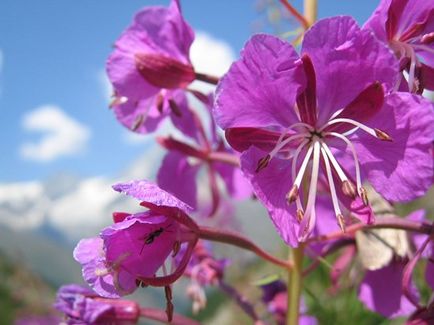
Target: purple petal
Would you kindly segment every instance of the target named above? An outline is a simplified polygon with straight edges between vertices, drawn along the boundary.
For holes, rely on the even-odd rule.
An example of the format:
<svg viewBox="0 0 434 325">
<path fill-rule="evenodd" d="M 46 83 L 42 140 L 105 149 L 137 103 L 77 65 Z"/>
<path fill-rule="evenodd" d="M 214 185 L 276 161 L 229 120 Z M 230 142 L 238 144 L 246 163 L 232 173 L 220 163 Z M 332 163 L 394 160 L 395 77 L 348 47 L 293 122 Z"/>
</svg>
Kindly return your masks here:
<svg viewBox="0 0 434 325">
<path fill-rule="evenodd" d="M 159 188 L 156 184 L 146 180 L 137 180 L 124 183 L 119 183 L 112 186 L 115 191 L 121 192 L 127 195 L 137 199 L 141 201 L 147 202 L 159 206 L 165 206 L 178 208 L 186 212 L 194 210 L 189 205 L 183 202 L 171 194 Z"/>
<path fill-rule="evenodd" d="M 434 139 L 434 130 L 433 126 L 434 120 L 433 107 L 432 103 L 422 97 L 405 93 L 395 93 L 386 97 L 384 108 L 366 125 L 384 131 L 391 137 L 393 141 L 384 141 L 378 140 L 367 134 L 359 131 L 351 138 L 358 153 L 362 171 L 367 177 L 376 190 L 388 200 L 396 202 L 408 201 L 423 195 L 432 184 L 433 176 L 433 154 L 432 143 Z"/>
<path fill-rule="evenodd" d="M 253 187 L 254 192 L 267 209 L 274 224 L 281 238 L 289 245 L 295 247 L 298 245 L 297 235 L 299 231 L 299 224 L 295 216 L 297 212 L 294 204 L 289 205 L 285 199 L 287 194 L 292 186 L 291 169 L 291 165 L 289 160 L 283 160 L 278 158 L 274 158 L 269 162 L 268 166 L 256 173 L 257 164 L 258 160 L 264 157 L 266 153 L 255 147 L 251 147 L 241 155 L 241 168 L 245 175 L 250 181 Z"/>
<path fill-rule="evenodd" d="M 417 309 L 404 297 L 401 285 L 404 266 L 402 263 L 391 263 L 391 264 L 381 269 L 374 271 L 367 271 L 359 289 L 359 298 L 368 309 L 375 311 L 386 317 L 391 318 L 403 316 L 407 316 Z M 414 295 L 418 295 L 416 289 L 412 287 Z"/>
<path fill-rule="evenodd" d="M 246 199 L 252 195 L 252 189 L 250 184 L 243 174 L 240 168 L 226 163 L 215 162 L 211 164 L 223 180 L 226 186 L 226 188 L 231 197 L 235 199 Z M 227 149 L 227 152 L 233 153 L 233 152 Z"/>
<path fill-rule="evenodd" d="M 158 184 L 161 188 L 175 196 L 195 209 L 196 209 L 196 178 L 200 165 L 191 166 L 188 162 L 186 156 L 176 151 L 170 151 L 165 157 L 158 172 L 157 179 Z"/>
<path fill-rule="evenodd" d="M 89 284 L 96 293 L 104 297 L 111 298 L 118 298 L 122 295 L 114 285 L 113 276 L 111 272 L 106 265 L 105 253 L 103 249 L 103 240 L 98 237 L 94 238 L 84 239 L 79 242 L 74 250 L 73 255 L 75 260 L 82 264 L 82 272 L 84 280 Z M 132 291 L 136 288 L 135 279 L 131 282 L 127 288 Z"/>
<path fill-rule="evenodd" d="M 398 71 L 398 63 L 391 51 L 374 37 L 370 31 L 360 29 L 352 17 L 341 16 L 320 20 L 306 32 L 303 42 L 302 53 L 310 56 L 314 66 L 317 78 L 318 120 L 320 124 L 326 122 L 334 112 L 348 105 L 365 89 L 374 82 L 384 83 L 387 92 L 395 85 Z"/>
<path fill-rule="evenodd" d="M 139 277 L 152 277 L 162 265 L 172 250 L 175 242 L 178 236 L 178 224 L 163 216 L 155 215 L 149 212 L 132 215 L 123 221 L 106 228 L 101 233 L 101 237 L 104 241 L 107 262 L 113 265 L 119 265 L 119 283 L 123 289 L 128 289 L 123 286 L 123 276 L 128 281 L 129 276 L 135 279 Z"/>
<path fill-rule="evenodd" d="M 127 128 L 135 132 L 145 134 L 155 131 L 161 122 L 168 114 L 168 110 L 166 109 L 161 112 L 156 108 L 156 100 L 155 96 L 150 98 L 136 101 L 130 100 L 122 104 L 114 106 L 113 110 L 118 121 Z"/>
<path fill-rule="evenodd" d="M 181 131 L 184 135 L 196 140 L 198 138 L 197 117 L 195 117 L 193 112 L 189 108 L 186 95 L 185 95 L 184 91 L 175 91 L 172 95 L 172 104 L 176 105 L 179 112 L 174 112 L 172 107 L 170 117 L 172 122 L 177 129 Z"/>
<path fill-rule="evenodd" d="M 284 128 L 298 121 L 294 108 L 295 99 L 304 83 L 304 78 L 302 65 L 295 50 L 290 44 L 270 35 L 254 35 L 246 44 L 241 54 L 241 58 L 232 65 L 229 71 L 220 82 L 217 89 L 214 115 L 218 125 L 224 129 L 232 127 L 262 127 L 275 126 Z"/>
</svg>

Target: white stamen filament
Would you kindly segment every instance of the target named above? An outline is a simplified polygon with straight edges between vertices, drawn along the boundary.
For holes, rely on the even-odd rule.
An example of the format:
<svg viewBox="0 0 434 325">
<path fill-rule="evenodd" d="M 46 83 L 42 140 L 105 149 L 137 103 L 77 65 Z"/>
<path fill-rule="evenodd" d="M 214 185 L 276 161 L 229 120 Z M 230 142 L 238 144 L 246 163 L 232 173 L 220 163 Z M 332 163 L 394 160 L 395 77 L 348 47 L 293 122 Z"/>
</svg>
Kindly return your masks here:
<svg viewBox="0 0 434 325">
<path fill-rule="evenodd" d="M 310 146 L 307 151 L 301 166 L 296 177 L 294 181 L 294 185 L 298 186 L 299 188 L 307 166 L 314 147 L 312 146 Z M 295 173 L 295 166 L 293 169 L 294 175 Z M 293 159 L 293 165 L 295 160 L 295 158 L 294 160 L 295 156 Z"/>
<path fill-rule="evenodd" d="M 410 65 L 409 74 L 409 79 L 408 81 L 410 92 L 413 92 L 414 88 L 415 78 L 415 71 L 417 60 L 415 53 L 413 49 L 411 49 L 410 54 L 411 61 Z"/>
<path fill-rule="evenodd" d="M 270 157 L 271 158 L 272 158 L 285 146 L 290 142 L 297 139 L 301 138 L 306 137 L 306 134 L 304 133 L 300 133 L 302 134 L 297 134 L 293 135 L 282 141 L 281 140 L 280 138 L 284 138 L 282 136 L 280 137 L 278 142 L 274 149 L 269 153 Z"/>
<path fill-rule="evenodd" d="M 291 171 L 292 179 L 295 179 L 296 177 L 296 169 L 298 157 L 301 151 L 309 141 L 308 140 L 304 140 L 297 148 L 294 153 L 292 163 L 292 167 Z M 296 202 L 297 210 L 303 210 L 301 202 L 300 197 L 301 196 L 297 195 Z"/>
<path fill-rule="evenodd" d="M 375 130 L 361 123 L 351 119 L 345 118 L 338 118 L 330 120 L 321 127 L 317 132 L 320 133 L 327 127 L 333 124 L 340 123 L 347 123 L 355 126 L 356 127 L 361 129 L 376 138 L 378 138 L 376 134 Z"/>
<path fill-rule="evenodd" d="M 329 158 L 333 166 L 339 177 L 342 182 L 347 181 L 348 181 L 348 179 L 345 173 L 340 166 L 330 149 L 326 143 L 322 142 L 321 144 Z"/>
<path fill-rule="evenodd" d="M 324 134 L 325 135 L 330 135 L 338 138 L 342 140 L 347 144 L 351 151 L 353 156 L 356 176 L 357 190 L 360 196 L 360 189 L 362 185 L 361 181 L 360 166 L 358 159 L 357 151 L 356 151 L 354 146 L 350 140 L 343 135 L 335 132 L 329 132 Z"/>
<path fill-rule="evenodd" d="M 306 210 L 303 221 L 300 226 L 302 238 L 305 238 L 311 231 L 315 223 L 316 216 L 315 209 L 315 205 L 317 190 L 318 176 L 319 172 L 320 156 L 321 143 L 314 138 L 313 153 L 313 157 L 311 177 L 310 181 L 308 197 L 307 201 Z"/>
<path fill-rule="evenodd" d="M 335 186 L 329 160 L 326 152 L 323 146 L 323 148 L 321 148 L 322 157 L 323 157 L 326 169 L 327 176 L 330 189 L 331 197 L 332 197 L 332 201 L 336 217 L 337 216 L 342 214 L 342 213 L 340 209 Z"/>
<path fill-rule="evenodd" d="M 415 48 L 418 49 L 432 53 L 434 53 L 434 49 L 431 48 L 425 45 L 412 45 L 414 49 Z"/>
</svg>

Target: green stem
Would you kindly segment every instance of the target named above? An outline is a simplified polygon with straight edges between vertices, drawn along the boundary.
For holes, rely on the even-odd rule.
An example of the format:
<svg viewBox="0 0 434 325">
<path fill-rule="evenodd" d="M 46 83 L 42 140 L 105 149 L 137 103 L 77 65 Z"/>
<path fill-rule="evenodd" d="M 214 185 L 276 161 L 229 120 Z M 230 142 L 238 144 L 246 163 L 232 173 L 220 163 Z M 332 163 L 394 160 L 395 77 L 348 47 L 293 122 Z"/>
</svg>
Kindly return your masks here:
<svg viewBox="0 0 434 325">
<path fill-rule="evenodd" d="M 292 249 L 291 254 L 291 258 L 293 266 L 289 273 L 288 296 L 287 321 L 287 325 L 299 325 L 299 317 L 300 303 L 302 283 L 302 271 L 304 252 L 304 244 L 300 243 L 299 247 Z"/>
</svg>

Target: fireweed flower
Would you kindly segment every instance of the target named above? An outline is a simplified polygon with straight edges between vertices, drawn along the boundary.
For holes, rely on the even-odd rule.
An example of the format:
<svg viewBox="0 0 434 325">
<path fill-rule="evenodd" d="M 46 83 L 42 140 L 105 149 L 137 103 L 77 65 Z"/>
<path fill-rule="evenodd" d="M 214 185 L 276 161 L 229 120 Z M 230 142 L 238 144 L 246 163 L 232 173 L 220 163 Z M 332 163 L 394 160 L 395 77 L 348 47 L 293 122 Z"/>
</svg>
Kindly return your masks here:
<svg viewBox="0 0 434 325">
<path fill-rule="evenodd" d="M 364 26 L 364 28 L 372 29 L 376 36 L 382 41 L 388 44 L 400 61 L 401 70 L 406 70 L 408 73 L 408 89 L 412 92 L 422 93 L 424 89 L 434 90 L 434 5 L 432 1 L 418 0 L 382 0 L 373 14 L 368 20 Z M 403 83 L 407 83 L 403 77 L 399 82 Z"/>
<path fill-rule="evenodd" d="M 243 176 L 241 171 L 237 165 L 237 153 L 226 146 L 223 140 L 216 130 L 215 123 L 210 114 L 210 128 L 205 128 L 204 124 L 196 113 L 186 108 L 184 115 L 189 118 L 183 118 L 175 125 L 186 137 L 186 142 L 170 137 L 158 137 L 158 142 L 169 151 L 164 158 L 157 176 L 158 183 L 161 188 L 175 195 L 194 208 L 197 209 L 197 184 L 196 180 L 202 167 L 206 169 L 208 180 L 211 202 L 211 208 L 207 214 L 211 216 L 215 214 L 220 205 L 224 204 L 221 199 L 221 190 L 218 185 L 218 178 L 222 180 L 228 194 L 235 199 L 245 199 L 251 195 L 251 186 Z M 212 102 L 211 95 L 207 106 Z M 207 107 L 207 112 L 212 108 Z"/>
<path fill-rule="evenodd" d="M 123 33 L 114 45 L 115 49 L 107 61 L 107 71 L 109 78 L 113 85 L 115 96 L 112 106 L 119 121 L 131 130 L 143 133 L 154 131 L 162 119 L 169 114 L 178 114 L 177 109 L 179 99 L 176 93 L 176 89 L 184 89 L 197 78 L 189 57 L 189 50 L 194 38 L 194 32 L 182 17 L 179 0 L 173 0 L 168 8 L 156 6 L 146 8 L 137 13 L 132 23 Z"/>
<path fill-rule="evenodd" d="M 228 259 L 216 259 L 213 255 L 210 243 L 202 240 L 199 240 L 194 249 L 189 263 L 184 273 L 184 276 L 189 277 L 191 281 L 187 288 L 187 294 L 193 302 L 193 313 L 196 313 L 206 307 L 207 300 L 206 298 L 205 287 L 210 286 L 217 286 L 224 276 L 224 270 L 228 263 Z M 180 258 L 176 258 L 175 261 L 180 262 Z M 181 252 L 187 247 L 183 246 Z"/>
<path fill-rule="evenodd" d="M 142 205 L 150 209 L 149 211 L 134 214 L 120 213 L 114 213 L 116 223 L 102 230 L 99 237 L 81 240 L 74 251 L 74 257 L 83 267 L 83 277 L 96 293 L 105 297 L 114 298 L 131 293 L 141 284 L 147 285 L 164 286 L 172 283 L 182 275 L 187 265 L 196 242 L 198 226 L 187 214 L 191 209 L 188 205 L 158 187 L 154 184 L 146 181 L 132 181 L 132 182 L 113 185 L 114 189 L 140 200 Z M 176 270 L 168 275 L 156 276 L 157 272 L 163 265 L 171 253 L 177 254 L 182 243 L 187 243 L 187 247 Z"/>
<path fill-rule="evenodd" d="M 140 316 L 140 307 L 136 302 L 132 301 L 116 299 L 109 299 L 98 296 L 91 290 L 75 284 L 63 285 L 58 291 L 54 307 L 65 314 L 67 324 L 136 324 Z"/>
<path fill-rule="evenodd" d="M 407 201 L 424 194 L 431 184 L 433 175 L 432 142 L 434 136 L 432 104 L 420 97 L 406 93 L 388 93 L 396 83 L 398 64 L 392 53 L 367 30 L 361 30 L 352 18 L 342 16 L 319 21 L 304 36 L 300 58 L 291 45 L 275 37 L 267 35 L 255 35 L 247 42 L 238 61 L 234 63 L 218 86 L 214 113 L 217 122 L 226 132 L 226 136 L 233 149 L 243 152 L 240 166 L 253 185 L 255 193 L 266 207 L 279 233 L 286 243 L 296 246 L 307 237 L 315 225 L 316 215 L 315 205 L 318 185 L 328 188 L 336 217 L 342 229 L 346 225 L 340 206 L 345 206 L 365 222 L 372 222 L 372 215 L 369 211 L 366 191 L 361 184 L 367 179 L 389 201 Z"/>
<path fill-rule="evenodd" d="M 287 300 L 288 296 L 287 289 L 285 283 L 279 280 L 274 281 L 266 284 L 261 285 L 262 293 L 262 300 L 267 307 L 267 310 L 271 313 L 278 324 L 285 324 L 286 319 L 287 307 Z M 308 315 L 306 315 L 307 309 L 305 305 L 303 299 L 300 308 L 301 316 L 300 314 L 299 323 L 301 325 L 316 325 L 317 323 L 316 318 Z"/>
</svg>

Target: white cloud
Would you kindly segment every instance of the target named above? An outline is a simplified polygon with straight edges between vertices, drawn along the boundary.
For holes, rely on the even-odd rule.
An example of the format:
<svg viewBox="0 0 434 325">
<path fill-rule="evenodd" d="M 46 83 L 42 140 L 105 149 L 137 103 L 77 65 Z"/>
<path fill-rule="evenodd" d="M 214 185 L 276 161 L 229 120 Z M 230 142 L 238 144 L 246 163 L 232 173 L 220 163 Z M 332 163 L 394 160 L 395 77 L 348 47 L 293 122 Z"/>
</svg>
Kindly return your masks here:
<svg viewBox="0 0 434 325">
<path fill-rule="evenodd" d="M 19 151 L 21 156 L 26 159 L 44 162 L 51 161 L 62 156 L 71 156 L 83 152 L 87 145 L 90 137 L 90 130 L 85 126 L 69 116 L 57 106 L 45 105 L 37 108 L 24 116 L 22 120 L 22 126 L 25 131 L 38 131 L 44 133 L 38 142 L 26 142 L 22 144 Z"/>
<path fill-rule="evenodd" d="M 44 189 L 41 183 L 37 182 L 26 182 L 22 183 L 8 183 L 0 184 L 0 222 L 8 225 L 14 229 L 26 229 L 38 227 L 42 224 L 46 212 L 49 206 L 49 201 L 44 192 Z"/>
<path fill-rule="evenodd" d="M 220 40 L 205 32 L 200 31 L 196 33 L 196 37 L 191 47 L 190 56 L 192 63 L 196 71 L 202 73 L 220 77 L 227 72 L 231 64 L 235 59 L 235 55 L 233 50 L 229 44 L 222 40 Z M 194 81 L 191 86 L 191 88 L 199 90 L 205 93 L 213 91 L 215 87 L 213 85 L 198 81 Z"/>
<path fill-rule="evenodd" d="M 196 33 L 196 38 L 192 45 L 190 55 L 191 60 L 196 71 L 203 73 L 214 75 L 220 77 L 228 70 L 235 57 L 234 51 L 228 43 L 222 40 L 215 38 L 208 33 L 200 31 Z"/>
</svg>

